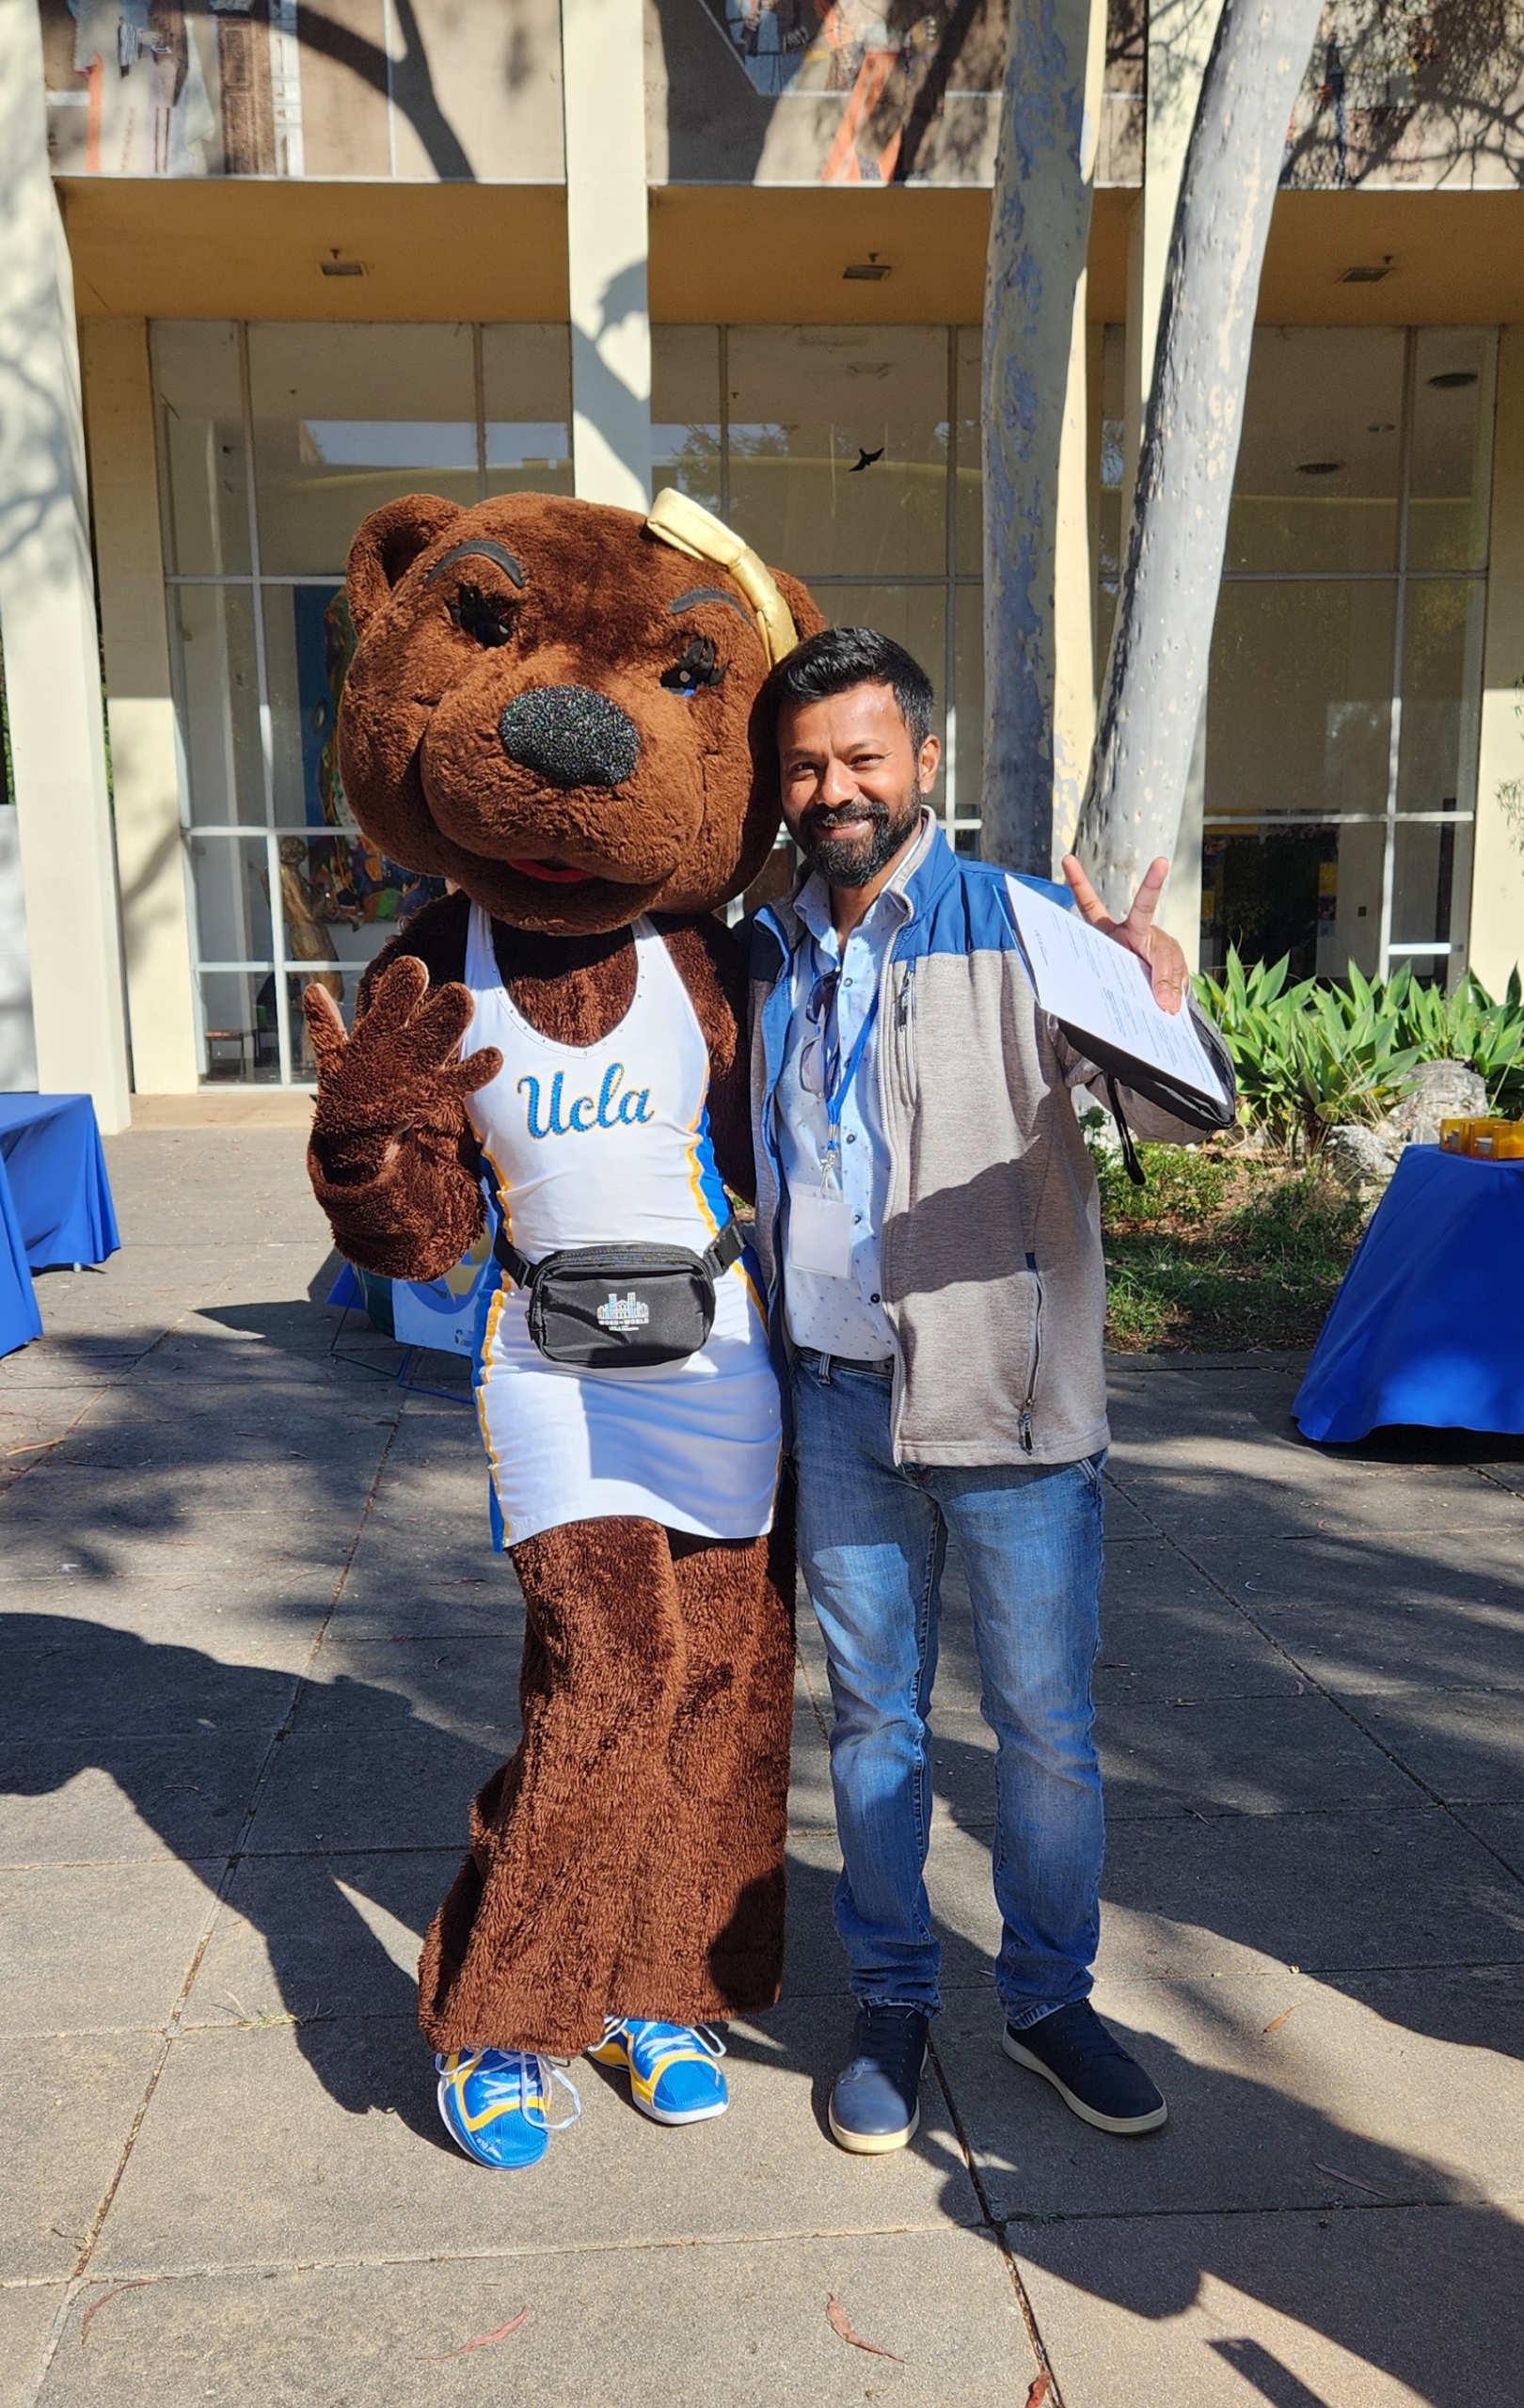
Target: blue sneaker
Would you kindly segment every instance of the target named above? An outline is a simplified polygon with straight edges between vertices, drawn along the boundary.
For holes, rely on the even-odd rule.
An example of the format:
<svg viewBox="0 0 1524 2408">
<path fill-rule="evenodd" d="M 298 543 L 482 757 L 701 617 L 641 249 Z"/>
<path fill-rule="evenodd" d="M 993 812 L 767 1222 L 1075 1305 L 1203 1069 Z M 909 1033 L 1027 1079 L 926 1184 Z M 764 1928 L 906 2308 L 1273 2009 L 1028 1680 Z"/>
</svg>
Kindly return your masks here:
<svg viewBox="0 0 1524 2408">
<path fill-rule="evenodd" d="M 580 2101 L 571 2082 L 543 2056 L 532 2052 L 487 2049 L 436 2054 L 438 2104 L 446 2128 L 464 2153 L 484 2166 L 517 2169 L 535 2164 L 546 2154 L 551 2131 L 564 2129 L 580 2115 Z M 548 2118 L 552 2084 L 560 2083 L 573 2100 L 573 2114 L 555 2125 Z"/>
<path fill-rule="evenodd" d="M 641 2019 L 609 2020 L 603 2039 L 587 2052 L 595 2062 L 628 2070 L 633 2103 L 651 2119 L 673 2127 L 718 2117 L 728 2108 L 728 2086 L 715 2061 L 725 2053 L 723 2042 L 706 2027 L 690 2027 Z"/>
</svg>

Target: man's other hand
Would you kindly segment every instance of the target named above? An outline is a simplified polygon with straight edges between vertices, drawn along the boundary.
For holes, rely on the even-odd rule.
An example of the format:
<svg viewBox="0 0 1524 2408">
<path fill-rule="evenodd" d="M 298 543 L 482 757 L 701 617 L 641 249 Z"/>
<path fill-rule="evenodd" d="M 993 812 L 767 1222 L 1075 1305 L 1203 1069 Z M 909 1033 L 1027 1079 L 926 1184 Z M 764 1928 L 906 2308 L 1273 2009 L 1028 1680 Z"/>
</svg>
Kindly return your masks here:
<svg viewBox="0 0 1524 2408">
<path fill-rule="evenodd" d="M 1103 935 L 1137 954 L 1148 970 L 1154 1000 L 1164 1011 L 1177 1015 L 1189 990 L 1189 970 L 1183 948 L 1173 937 L 1154 925 L 1154 916 L 1170 864 L 1162 857 L 1152 862 L 1145 875 L 1125 918 L 1119 922 L 1110 917 L 1075 856 L 1065 855 L 1061 866 L 1081 915 Z"/>
</svg>

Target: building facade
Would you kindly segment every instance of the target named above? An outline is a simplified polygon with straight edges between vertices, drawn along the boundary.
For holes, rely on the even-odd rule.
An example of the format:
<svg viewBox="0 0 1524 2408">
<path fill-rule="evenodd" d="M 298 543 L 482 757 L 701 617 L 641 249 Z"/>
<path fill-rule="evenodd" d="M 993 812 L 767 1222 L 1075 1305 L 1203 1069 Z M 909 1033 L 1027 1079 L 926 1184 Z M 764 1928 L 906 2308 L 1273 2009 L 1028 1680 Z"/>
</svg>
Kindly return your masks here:
<svg viewBox="0 0 1524 2408">
<path fill-rule="evenodd" d="M 933 0 L 916 15 L 875 0 L 0 0 L 0 166 L 12 254 L 0 261 L 0 621 L 8 712 L 8 799 L 0 807 L 0 1085 L 90 1088 L 105 1126 L 124 1124 L 131 1095 L 222 1083 L 310 1085 L 298 998 L 317 975 L 349 1012 L 360 972 L 413 900 L 407 872 L 367 847 L 343 799 L 332 733 L 350 642 L 341 571 L 358 520 L 385 499 L 421 488 L 462 501 L 523 486 L 633 505 L 676 483 L 809 582 L 830 617 L 881 626 L 911 646 L 939 684 L 947 746 L 936 803 L 959 847 L 978 849 L 982 704 L 979 316 L 1004 49 L 1004 0 Z M 1390 970 L 1504 985 L 1524 943 L 1524 0 L 1330 0 L 1293 123 L 1267 257 L 1210 683 L 1167 909 L 1199 963 L 1289 954 L 1296 974 Z M 1062 617 L 1060 687 L 1092 710 L 1115 605 L 1119 545 L 1180 166 L 1218 0 L 1096 0 L 1095 197 L 1070 466 L 1084 504 L 1062 520 L 1060 574 L 1088 606 Z"/>
</svg>

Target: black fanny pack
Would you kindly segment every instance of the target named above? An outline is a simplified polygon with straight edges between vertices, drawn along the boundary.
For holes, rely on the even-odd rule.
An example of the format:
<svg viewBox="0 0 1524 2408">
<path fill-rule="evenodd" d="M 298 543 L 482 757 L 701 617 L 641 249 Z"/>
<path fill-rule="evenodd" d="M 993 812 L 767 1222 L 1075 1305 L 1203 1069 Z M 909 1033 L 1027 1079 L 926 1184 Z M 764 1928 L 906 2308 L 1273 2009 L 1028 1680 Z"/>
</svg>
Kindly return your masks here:
<svg viewBox="0 0 1524 2408">
<path fill-rule="evenodd" d="M 528 1327 L 534 1344 L 550 1361 L 577 1369 L 617 1370 L 649 1367 L 684 1359 L 705 1346 L 714 1323 L 717 1279 L 740 1258 L 746 1237 L 740 1224 L 733 1216 L 702 1256 L 674 1245 L 634 1244 L 562 1249 L 532 1264 L 499 1229 L 494 1238 L 495 1257 L 528 1297 Z"/>
</svg>

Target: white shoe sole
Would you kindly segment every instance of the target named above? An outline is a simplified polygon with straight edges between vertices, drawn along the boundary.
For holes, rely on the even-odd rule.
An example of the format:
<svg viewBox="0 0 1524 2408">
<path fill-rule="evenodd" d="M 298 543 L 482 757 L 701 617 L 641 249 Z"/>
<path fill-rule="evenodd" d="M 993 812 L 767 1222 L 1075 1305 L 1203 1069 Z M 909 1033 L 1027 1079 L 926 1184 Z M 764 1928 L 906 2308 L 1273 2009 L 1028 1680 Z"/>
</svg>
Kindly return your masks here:
<svg viewBox="0 0 1524 2408">
<path fill-rule="evenodd" d="M 679 2127 L 720 2117 L 727 2112 L 729 2103 L 728 2098 L 713 2105 L 687 2111 L 666 2111 L 645 2101 L 631 2089 L 631 2103 L 649 2119 L 667 2127 Z"/>
<path fill-rule="evenodd" d="M 828 2120 L 833 2136 L 843 2149 L 853 2154 L 873 2155 L 890 2153 L 905 2147 L 917 2131 L 920 2118 L 918 2105 L 908 2126 L 899 2131 L 884 2134 L 865 2134 L 846 2130 L 836 2120 L 833 2111 L 828 2108 Z"/>
<path fill-rule="evenodd" d="M 870 2155 L 890 2153 L 906 2147 L 916 2132 L 920 2118 L 918 2099 L 911 2119 L 902 2130 L 888 2134 L 865 2134 L 846 2130 L 836 2121 L 833 2104 L 828 2104 L 828 2120 L 831 2131 L 838 2145 L 849 2153 Z M 917 2081 L 923 2080 L 929 2055 L 928 2051 L 924 2055 Z"/>
<path fill-rule="evenodd" d="M 1166 2101 L 1144 2116 L 1134 2118 L 1110 2117 L 1090 2107 L 1070 2089 L 1053 2070 L 1005 2030 L 1002 2036 L 1003 2052 L 1014 2062 L 1037 2073 L 1051 2084 L 1076 2116 L 1093 2128 L 1117 2135 L 1139 2135 L 1158 2129 L 1166 2122 L 1168 2111 Z"/>
</svg>

